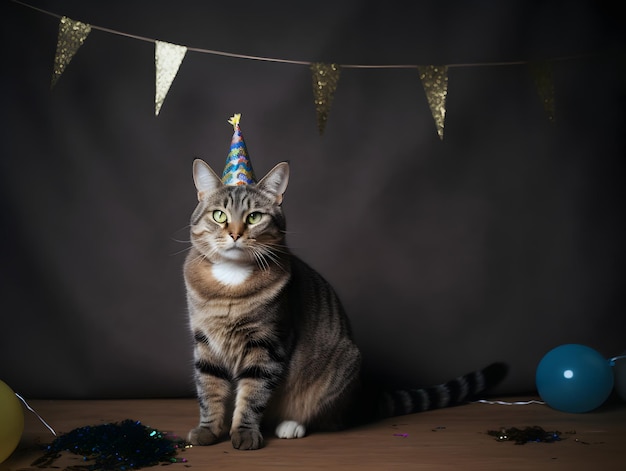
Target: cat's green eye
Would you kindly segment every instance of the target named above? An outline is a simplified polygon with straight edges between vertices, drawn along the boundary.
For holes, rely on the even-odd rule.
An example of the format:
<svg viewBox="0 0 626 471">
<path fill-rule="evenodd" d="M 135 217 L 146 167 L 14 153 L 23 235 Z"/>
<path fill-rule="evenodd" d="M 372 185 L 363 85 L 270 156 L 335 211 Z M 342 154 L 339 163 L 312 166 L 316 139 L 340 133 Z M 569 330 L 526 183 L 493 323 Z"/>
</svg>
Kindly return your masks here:
<svg viewBox="0 0 626 471">
<path fill-rule="evenodd" d="M 261 221 L 262 217 L 262 213 L 258 212 L 252 212 L 247 216 L 246 221 L 247 224 L 256 224 Z"/>
<path fill-rule="evenodd" d="M 216 222 L 221 224 L 226 222 L 227 221 L 227 217 L 226 213 L 220 210 L 214 210 L 212 215 L 214 220 Z"/>
</svg>

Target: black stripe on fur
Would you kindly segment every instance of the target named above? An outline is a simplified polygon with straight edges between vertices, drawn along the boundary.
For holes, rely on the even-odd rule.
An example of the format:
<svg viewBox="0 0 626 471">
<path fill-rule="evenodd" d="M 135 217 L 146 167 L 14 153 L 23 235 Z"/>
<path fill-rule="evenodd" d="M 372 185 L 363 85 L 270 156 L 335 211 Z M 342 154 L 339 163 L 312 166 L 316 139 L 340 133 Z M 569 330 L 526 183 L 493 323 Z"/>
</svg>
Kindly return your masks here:
<svg viewBox="0 0 626 471">
<path fill-rule="evenodd" d="M 258 380 L 265 381 L 267 385 L 271 388 L 276 387 L 279 379 L 275 374 L 273 374 L 262 367 L 256 365 L 245 368 L 237 375 L 236 380 L 247 379 L 254 379 Z"/>
<path fill-rule="evenodd" d="M 461 377 L 447 383 L 450 399 L 450 403 L 454 404 L 462 401 L 467 394 L 467 380 L 463 377 Z"/>
<path fill-rule="evenodd" d="M 457 378 L 440 385 L 416 389 L 388 391 L 381 396 L 378 408 L 382 413 L 383 417 L 397 416 L 457 405 L 474 399 L 479 395 L 501 382 L 508 372 L 508 366 L 502 363 L 494 363 L 483 369 Z"/>
<path fill-rule="evenodd" d="M 194 338 L 197 343 L 207 344 L 208 346 L 209 341 L 208 337 L 201 332 L 200 330 L 196 330 L 195 332 L 194 330 Z"/>
<path fill-rule="evenodd" d="M 266 350 L 271 360 L 277 362 L 282 363 L 284 360 L 284 354 L 280 351 L 278 346 L 273 342 L 269 340 L 265 339 L 251 339 L 247 341 L 245 346 L 244 355 L 249 354 L 252 350 L 257 349 Z"/>
<path fill-rule="evenodd" d="M 231 376 L 227 370 L 223 367 L 201 360 L 200 360 L 195 363 L 195 368 L 201 373 L 206 375 L 210 375 L 222 379 L 231 381 Z"/>
</svg>

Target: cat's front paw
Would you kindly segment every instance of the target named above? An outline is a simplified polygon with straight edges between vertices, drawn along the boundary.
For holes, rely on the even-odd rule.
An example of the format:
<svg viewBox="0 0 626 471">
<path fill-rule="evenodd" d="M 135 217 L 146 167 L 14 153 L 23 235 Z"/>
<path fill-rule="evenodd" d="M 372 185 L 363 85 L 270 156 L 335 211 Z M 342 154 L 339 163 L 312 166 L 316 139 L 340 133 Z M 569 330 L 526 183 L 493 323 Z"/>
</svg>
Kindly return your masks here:
<svg viewBox="0 0 626 471">
<path fill-rule="evenodd" d="M 211 445 L 219 441 L 219 436 L 213 433 L 209 428 L 200 426 L 193 429 L 189 432 L 187 441 L 192 445 L 196 445 L 201 446 Z"/>
<path fill-rule="evenodd" d="M 231 432 L 231 439 L 232 445 L 235 449 L 244 450 L 255 450 L 263 447 L 264 442 L 262 434 L 258 430 L 244 429 L 238 429 Z"/>
</svg>

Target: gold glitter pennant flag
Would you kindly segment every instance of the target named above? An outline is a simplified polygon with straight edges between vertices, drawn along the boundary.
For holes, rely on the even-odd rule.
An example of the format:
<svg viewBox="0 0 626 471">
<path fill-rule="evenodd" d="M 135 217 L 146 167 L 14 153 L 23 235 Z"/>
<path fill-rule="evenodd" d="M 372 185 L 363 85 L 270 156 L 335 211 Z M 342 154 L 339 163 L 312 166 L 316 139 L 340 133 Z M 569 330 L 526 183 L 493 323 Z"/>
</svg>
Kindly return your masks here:
<svg viewBox="0 0 626 471">
<path fill-rule="evenodd" d="M 555 114 L 554 85 L 552 71 L 552 64 L 547 61 L 537 62 L 531 63 L 529 67 L 532 75 L 539 95 L 550 122 L 554 122 Z"/>
<path fill-rule="evenodd" d="M 155 104 L 155 115 L 158 115 L 171 85 L 175 77 L 187 51 L 187 47 L 160 41 L 155 41 L 155 55 L 156 77 Z"/>
<path fill-rule="evenodd" d="M 76 21 L 64 16 L 60 19 L 57 46 L 55 55 L 53 73 L 51 83 L 51 88 L 53 88 L 69 63 L 77 51 L 83 44 L 91 30 L 91 25 Z"/>
<path fill-rule="evenodd" d="M 339 64 L 312 63 L 310 67 L 312 72 L 312 78 L 314 101 L 316 112 L 318 128 L 320 135 L 322 135 L 326 126 L 335 91 L 337 87 L 341 71 Z"/>
<path fill-rule="evenodd" d="M 447 88 L 448 80 L 447 74 L 448 70 L 448 66 L 430 65 L 425 66 L 418 66 L 421 81 L 426 94 L 430 109 L 435 122 L 438 134 L 441 140 L 443 140 L 444 126 L 446 107 Z"/>
</svg>

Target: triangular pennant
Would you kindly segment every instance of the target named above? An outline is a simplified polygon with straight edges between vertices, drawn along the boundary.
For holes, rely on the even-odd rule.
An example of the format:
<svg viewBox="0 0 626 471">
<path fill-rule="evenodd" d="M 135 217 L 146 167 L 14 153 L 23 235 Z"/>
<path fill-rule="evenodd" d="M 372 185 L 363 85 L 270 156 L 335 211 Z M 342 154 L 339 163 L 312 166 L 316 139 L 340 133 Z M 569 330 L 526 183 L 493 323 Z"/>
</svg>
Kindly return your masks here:
<svg viewBox="0 0 626 471">
<path fill-rule="evenodd" d="M 550 122 L 554 122 L 555 116 L 554 81 L 553 83 L 552 64 L 548 61 L 532 62 L 529 67 L 532 75 L 539 95 Z"/>
<path fill-rule="evenodd" d="M 418 66 L 421 81 L 426 94 L 430 109 L 435 122 L 438 134 L 441 140 L 443 140 L 444 126 L 446 107 L 446 102 L 448 78 L 447 76 L 448 70 L 448 66 L 434 65 L 428 65 L 426 66 Z"/>
<path fill-rule="evenodd" d="M 310 66 L 312 73 L 312 81 L 318 128 L 320 135 L 322 135 L 325 128 L 335 92 L 338 85 L 341 70 L 339 64 L 314 63 Z"/>
<path fill-rule="evenodd" d="M 84 42 L 91 30 L 91 25 L 73 20 L 64 16 L 60 19 L 58 38 L 51 84 L 51 88 L 53 88 L 69 63 L 75 54 Z"/>
<path fill-rule="evenodd" d="M 155 115 L 158 115 L 162 106 L 163 102 L 175 77 L 187 51 L 187 47 L 160 41 L 155 41 L 155 55 L 156 77 L 155 104 Z"/>
</svg>

